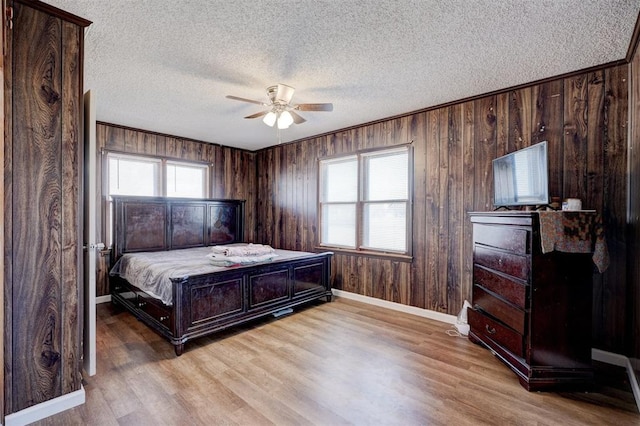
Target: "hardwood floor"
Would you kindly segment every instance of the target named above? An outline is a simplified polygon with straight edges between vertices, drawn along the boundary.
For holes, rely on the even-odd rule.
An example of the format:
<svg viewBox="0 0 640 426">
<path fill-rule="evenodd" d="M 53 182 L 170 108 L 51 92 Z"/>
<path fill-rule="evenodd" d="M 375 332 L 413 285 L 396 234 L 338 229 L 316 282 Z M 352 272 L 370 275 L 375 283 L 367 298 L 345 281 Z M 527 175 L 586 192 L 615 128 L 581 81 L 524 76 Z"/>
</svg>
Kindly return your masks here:
<svg viewBox="0 0 640 426">
<path fill-rule="evenodd" d="M 463 338 L 446 335 L 451 325 L 338 298 L 333 303 L 320 302 L 279 319 L 271 318 L 188 343 L 182 356 L 176 358 L 172 346 L 125 312 L 116 311 L 109 303 L 98 306 L 98 373 L 84 381 L 87 403 L 39 422 L 43 425 L 91 424 L 96 425 L 234 425 L 297 425 L 301 424 L 334 425 L 350 424 L 359 425 L 591 425 L 614 424 L 618 426 L 640 424 L 640 415 L 554 393 L 530 393 L 523 389 L 513 373 L 487 350 Z"/>
</svg>

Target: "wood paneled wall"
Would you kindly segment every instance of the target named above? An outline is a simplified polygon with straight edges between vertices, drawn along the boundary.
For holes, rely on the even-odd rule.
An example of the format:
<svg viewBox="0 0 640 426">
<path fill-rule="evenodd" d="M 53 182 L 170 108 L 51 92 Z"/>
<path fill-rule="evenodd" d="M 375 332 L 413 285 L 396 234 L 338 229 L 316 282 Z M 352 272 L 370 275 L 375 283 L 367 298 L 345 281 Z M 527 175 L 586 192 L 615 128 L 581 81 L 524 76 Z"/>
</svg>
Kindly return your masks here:
<svg viewBox="0 0 640 426">
<path fill-rule="evenodd" d="M 630 74 L 631 86 L 630 101 L 631 123 L 629 147 L 629 209 L 628 228 L 629 244 L 628 267 L 629 291 L 629 307 L 631 314 L 627 329 L 629 335 L 633 337 L 631 356 L 635 359 L 636 374 L 640 381 L 640 53 L 635 45 L 635 53 L 630 64 Z"/>
<path fill-rule="evenodd" d="M 98 157 L 98 188 L 99 206 L 103 205 L 105 197 L 102 193 L 103 184 L 102 179 L 102 157 L 106 151 L 157 156 L 168 158 L 209 163 L 212 165 L 212 175 L 210 181 L 212 198 L 229 198 L 246 200 L 244 233 L 246 241 L 255 242 L 256 216 L 255 205 L 257 193 L 255 167 L 255 153 L 247 151 L 135 129 L 99 122 L 96 130 Z M 109 294 L 107 270 L 110 262 L 109 252 L 105 252 L 98 260 L 97 296 Z M 104 230 L 101 221 L 98 225 L 98 241 L 102 241 Z"/>
<path fill-rule="evenodd" d="M 333 258 L 332 272 L 335 288 L 377 298 L 456 315 L 465 299 L 471 298 L 471 229 L 467 216 L 468 211 L 492 210 L 492 178 L 491 159 L 544 140 L 549 141 L 550 163 L 550 188 L 552 196 L 582 198 L 584 208 L 597 210 L 603 214 L 612 264 L 604 274 L 594 274 L 594 335 L 597 347 L 624 353 L 627 312 L 627 236 L 626 231 L 627 175 L 628 66 L 622 65 L 488 96 L 473 100 L 362 126 L 290 144 L 275 146 L 255 153 L 103 123 L 98 124 L 97 134 L 99 149 L 209 162 L 213 164 L 212 197 L 247 199 L 246 237 L 248 241 L 267 243 L 279 248 L 312 251 L 317 245 L 317 160 L 322 157 L 412 142 L 414 152 L 413 262 L 338 253 Z M 109 294 L 105 274 L 99 274 L 98 295 Z M 103 261 L 102 267 L 106 273 L 108 261 Z"/>
<path fill-rule="evenodd" d="M 317 216 L 318 158 L 338 154 L 347 154 L 363 149 L 413 143 L 414 154 L 413 262 L 408 262 L 338 253 L 333 258 L 332 272 L 335 288 L 381 299 L 455 315 L 471 295 L 471 231 L 467 211 L 485 211 L 493 209 L 491 159 L 547 139 L 550 152 L 550 190 L 552 196 L 582 198 L 584 209 L 595 209 L 603 215 L 612 263 L 605 274 L 594 274 L 594 335 L 597 347 L 623 353 L 627 294 L 626 253 L 628 68 L 624 65 L 565 78 L 346 130 L 294 143 L 272 147 L 258 152 L 256 161 L 258 190 L 256 240 L 284 249 L 313 250 L 318 241 Z"/>
<path fill-rule="evenodd" d="M 78 390 L 81 386 L 82 329 L 81 274 L 81 174 L 82 96 L 83 33 L 89 22 L 36 2 L 16 1 L 8 3 L 13 9 L 12 25 L 7 33 L 7 54 L 5 58 L 5 91 L 4 199 L 5 255 L 4 273 L 5 333 L 4 346 L 5 414 L 13 413 Z"/>
</svg>

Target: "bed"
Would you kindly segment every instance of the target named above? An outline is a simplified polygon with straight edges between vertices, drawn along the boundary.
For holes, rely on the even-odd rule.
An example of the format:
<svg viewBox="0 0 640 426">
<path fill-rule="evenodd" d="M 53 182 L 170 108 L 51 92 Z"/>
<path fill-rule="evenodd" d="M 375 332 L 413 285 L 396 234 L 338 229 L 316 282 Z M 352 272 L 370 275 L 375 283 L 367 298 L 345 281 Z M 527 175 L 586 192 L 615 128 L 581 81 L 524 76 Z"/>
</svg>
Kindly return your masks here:
<svg viewBox="0 0 640 426">
<path fill-rule="evenodd" d="M 315 253 L 275 249 L 268 260 L 249 263 L 232 262 L 232 266 L 218 266 L 208 257 L 214 249 L 244 247 L 243 233 L 244 200 L 182 199 L 155 197 L 113 196 L 113 256 L 109 282 L 112 302 L 123 307 L 174 345 L 176 355 L 181 355 L 187 341 L 265 316 L 289 312 L 293 307 L 319 299 L 332 300 L 330 277 L 331 252 Z M 126 272 L 132 265 L 159 265 L 161 270 L 145 271 Z M 151 277 L 161 276 L 166 285 L 150 284 Z"/>
</svg>

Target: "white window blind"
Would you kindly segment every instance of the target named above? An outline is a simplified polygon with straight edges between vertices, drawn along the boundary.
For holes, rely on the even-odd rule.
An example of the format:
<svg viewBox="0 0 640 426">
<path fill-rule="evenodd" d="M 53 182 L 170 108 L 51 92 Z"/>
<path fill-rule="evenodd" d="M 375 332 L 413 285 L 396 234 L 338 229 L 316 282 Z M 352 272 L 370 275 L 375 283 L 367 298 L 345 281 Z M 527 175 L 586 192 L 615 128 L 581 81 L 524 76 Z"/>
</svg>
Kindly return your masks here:
<svg viewBox="0 0 640 426">
<path fill-rule="evenodd" d="M 411 159 L 409 147 L 404 147 L 363 153 L 320 161 L 320 244 L 324 246 L 370 251 L 406 254 L 410 253 L 410 173 Z"/>
<path fill-rule="evenodd" d="M 166 167 L 166 196 L 171 197 L 202 198 L 206 193 L 207 173 L 208 167 L 205 165 L 192 165 L 180 163 L 167 162 Z"/>
<path fill-rule="evenodd" d="M 158 159 L 150 159 L 121 156 L 109 156 L 108 161 L 108 179 L 109 185 L 108 189 L 109 195 L 128 195 L 155 196 L 161 194 L 161 184 L 160 175 L 161 161 Z"/>
<path fill-rule="evenodd" d="M 356 156 L 349 156 L 334 160 L 328 160 L 321 163 L 321 215 L 324 224 L 321 228 L 321 240 L 324 244 L 337 247 L 356 248 L 356 209 L 358 198 L 358 162 Z"/>
</svg>

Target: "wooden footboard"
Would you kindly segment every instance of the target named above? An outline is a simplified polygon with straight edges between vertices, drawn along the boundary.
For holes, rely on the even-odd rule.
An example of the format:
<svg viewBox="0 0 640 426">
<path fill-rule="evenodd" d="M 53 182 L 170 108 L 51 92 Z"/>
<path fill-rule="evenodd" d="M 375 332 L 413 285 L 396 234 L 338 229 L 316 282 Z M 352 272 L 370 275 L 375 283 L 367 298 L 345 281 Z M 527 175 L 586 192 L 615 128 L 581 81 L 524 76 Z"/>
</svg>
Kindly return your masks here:
<svg viewBox="0 0 640 426">
<path fill-rule="evenodd" d="M 277 261 L 251 266 L 234 267 L 224 271 L 172 280 L 174 305 L 168 306 L 118 277 L 111 277 L 111 292 L 113 301 L 121 305 L 173 344 L 177 355 L 181 355 L 188 340 L 211 334 L 224 329 L 323 297 L 330 301 L 332 297 L 330 281 L 330 260 L 333 253 L 327 252 L 284 261 Z"/>
</svg>

